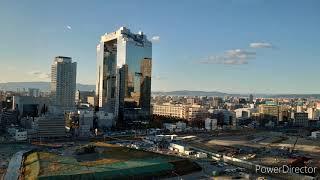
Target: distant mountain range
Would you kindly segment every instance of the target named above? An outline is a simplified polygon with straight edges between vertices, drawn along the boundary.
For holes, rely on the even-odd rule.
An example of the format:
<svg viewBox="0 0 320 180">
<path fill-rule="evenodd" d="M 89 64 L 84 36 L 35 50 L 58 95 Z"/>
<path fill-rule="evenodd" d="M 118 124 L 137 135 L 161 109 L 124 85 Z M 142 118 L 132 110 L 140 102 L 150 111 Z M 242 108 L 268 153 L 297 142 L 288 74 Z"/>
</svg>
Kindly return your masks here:
<svg viewBox="0 0 320 180">
<path fill-rule="evenodd" d="M 171 91 L 167 92 L 155 91 L 151 93 L 154 95 L 160 95 L 177 96 L 219 96 L 221 97 L 229 95 L 229 94 L 221 92 L 215 91 L 210 92 L 204 91 L 193 91 L 183 90 L 181 91 Z"/>
<path fill-rule="evenodd" d="M 234 93 L 226 93 L 215 91 L 196 91 L 182 90 L 180 91 L 167 91 L 169 92 L 153 91 L 152 94 L 155 95 L 159 95 L 180 96 L 206 96 L 210 97 L 214 96 L 221 97 L 228 96 L 247 97 L 249 96 L 249 92 L 248 94 Z M 49 91 L 50 89 L 50 82 L 8 82 L 6 83 L 0 83 L 0 90 L 15 91 L 19 88 L 19 89 L 28 88 L 37 88 L 41 90 L 42 91 Z M 270 98 L 274 97 L 295 98 L 315 98 L 320 99 L 320 94 L 265 94 L 259 93 L 261 94 L 252 94 L 256 97 L 270 97 Z M 86 91 L 90 91 L 95 90 L 95 85 L 82 84 L 78 83 L 77 84 L 77 90 Z"/>
<path fill-rule="evenodd" d="M 230 96 L 239 97 L 247 97 L 249 96 L 249 92 L 248 94 L 234 93 L 226 93 L 215 91 L 195 91 L 184 90 L 180 91 L 171 91 L 167 92 L 155 91 L 151 93 L 154 95 L 159 95 L 178 96 L 199 96 L 218 97 Z M 257 94 L 252 94 L 256 97 L 276 98 L 313 98 L 320 99 L 320 94 L 266 94 L 261 93 Z"/>
<path fill-rule="evenodd" d="M 27 88 L 25 89 L 32 88 L 36 88 L 41 90 L 39 91 L 50 91 L 50 82 L 9 82 L 5 83 L 0 83 L 0 90 L 15 91 L 18 89 L 20 89 Z M 95 85 L 90 85 L 77 83 L 76 87 L 78 90 L 85 91 L 90 91 L 95 90 Z"/>
</svg>

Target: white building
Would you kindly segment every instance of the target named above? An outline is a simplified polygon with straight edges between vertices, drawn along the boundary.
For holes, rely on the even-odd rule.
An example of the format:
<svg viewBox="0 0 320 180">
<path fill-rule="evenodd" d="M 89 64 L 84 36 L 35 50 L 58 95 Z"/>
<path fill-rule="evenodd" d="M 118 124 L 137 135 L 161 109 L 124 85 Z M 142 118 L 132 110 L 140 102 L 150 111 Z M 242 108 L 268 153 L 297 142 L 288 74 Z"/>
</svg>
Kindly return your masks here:
<svg viewBox="0 0 320 180">
<path fill-rule="evenodd" d="M 196 155 L 197 158 L 207 158 L 207 154 L 202 152 L 198 152 Z"/>
<path fill-rule="evenodd" d="M 217 125 L 217 119 L 213 119 L 207 118 L 205 120 L 205 129 L 210 131 L 211 130 L 216 130 L 218 128 Z"/>
<path fill-rule="evenodd" d="M 320 138 L 320 131 L 315 131 L 311 133 L 311 137 L 314 138 Z"/>
<path fill-rule="evenodd" d="M 304 111 L 304 110 L 303 106 L 297 106 L 297 113 L 305 112 Z"/>
<path fill-rule="evenodd" d="M 16 130 L 15 135 L 14 137 L 16 141 L 23 141 L 27 140 L 27 131 L 25 130 Z"/>
<path fill-rule="evenodd" d="M 170 143 L 169 149 L 172 151 L 175 151 L 181 153 L 185 153 L 186 150 L 189 150 L 189 148 L 183 145 L 175 143 Z"/>
<path fill-rule="evenodd" d="M 252 114 L 258 112 L 258 109 L 250 108 L 238 108 L 240 109 L 236 109 L 234 110 L 236 114 L 236 118 L 250 118 Z"/>
<path fill-rule="evenodd" d="M 308 115 L 308 119 L 312 120 L 319 119 L 320 113 L 320 111 L 319 110 L 315 108 L 309 107 L 307 110 Z"/>
<path fill-rule="evenodd" d="M 51 67 L 51 94 L 54 107 L 55 106 L 62 108 L 63 111 L 68 110 L 73 110 L 75 106 L 75 102 L 76 82 L 76 69 L 77 65 L 76 62 L 72 62 L 72 61 L 71 57 L 57 56 L 54 61 Z"/>
<path fill-rule="evenodd" d="M 182 118 L 182 119 L 186 118 L 186 107 L 184 105 L 180 104 L 175 104 L 165 103 L 160 105 L 156 104 L 153 105 L 153 114 L 158 115 L 165 116 L 169 116 L 173 117 Z"/>
</svg>

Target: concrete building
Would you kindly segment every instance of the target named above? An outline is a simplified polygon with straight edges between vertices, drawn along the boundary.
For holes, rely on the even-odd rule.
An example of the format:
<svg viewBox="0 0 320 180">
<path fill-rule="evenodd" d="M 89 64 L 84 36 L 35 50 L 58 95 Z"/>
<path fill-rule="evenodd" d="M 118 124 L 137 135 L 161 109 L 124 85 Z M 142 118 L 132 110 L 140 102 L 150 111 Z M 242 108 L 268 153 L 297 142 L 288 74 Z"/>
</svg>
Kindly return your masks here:
<svg viewBox="0 0 320 180">
<path fill-rule="evenodd" d="M 279 110 L 279 106 L 275 103 L 269 103 L 265 104 L 259 105 L 259 112 L 261 116 L 261 118 L 267 121 L 271 120 L 274 121 L 278 121 L 279 119 L 279 115 L 280 111 Z"/>
<path fill-rule="evenodd" d="M 293 125 L 296 126 L 307 127 L 308 125 L 308 113 L 301 112 L 298 112 L 294 113 Z"/>
<path fill-rule="evenodd" d="M 311 107 L 309 107 L 308 109 L 307 107 L 308 119 L 313 120 L 318 120 L 320 115 L 320 111 L 318 109 Z"/>
<path fill-rule="evenodd" d="M 27 135 L 27 131 L 22 129 L 17 129 L 15 133 L 14 139 L 17 141 L 26 141 L 28 137 Z"/>
<path fill-rule="evenodd" d="M 23 141 L 27 140 L 28 136 L 27 135 L 27 131 L 23 129 L 19 128 L 15 126 L 11 126 L 7 128 L 7 132 L 8 132 L 10 136 L 14 138 L 14 140 L 19 141 Z"/>
<path fill-rule="evenodd" d="M 170 123 L 164 123 L 163 126 L 165 130 L 170 130 L 168 131 L 173 132 L 176 128 L 176 124 Z"/>
<path fill-rule="evenodd" d="M 186 150 L 189 150 L 189 148 L 184 145 L 175 143 L 170 143 L 169 149 L 172 151 L 175 151 L 181 153 L 185 153 Z"/>
<path fill-rule="evenodd" d="M 95 92 L 93 91 L 83 91 L 77 90 L 75 94 L 75 103 L 79 104 L 80 103 L 88 103 L 88 97 L 93 97 L 95 96 Z"/>
<path fill-rule="evenodd" d="M 150 120 L 151 79 L 152 59 L 152 44 L 142 32 L 135 34 L 125 27 L 121 27 L 120 29 L 114 32 L 103 35 L 97 47 L 97 70 L 96 93 L 99 107 L 108 113 L 113 113 L 117 120 L 120 120 L 116 123 L 121 126 L 130 126 L 136 123 L 144 123 Z"/>
<path fill-rule="evenodd" d="M 48 105 L 49 103 L 49 98 L 42 97 L 26 96 L 13 96 L 13 100 L 12 107 L 13 110 L 17 110 L 19 113 L 19 117 L 25 117 L 29 116 L 31 117 L 35 117 L 41 114 L 42 113 L 44 113 L 45 109 Z"/>
<path fill-rule="evenodd" d="M 221 125 L 226 125 L 228 126 L 233 125 L 236 120 L 236 114 L 232 111 L 231 111 L 224 109 L 211 109 L 209 110 L 210 114 L 211 115 L 209 115 L 211 119 L 217 119 L 218 121 L 218 125 L 223 126 Z"/>
<path fill-rule="evenodd" d="M 301 113 L 299 112 L 304 112 L 304 110 L 303 106 L 299 105 L 295 108 L 297 109 L 296 112 Z"/>
<path fill-rule="evenodd" d="M 51 114 L 47 114 L 45 115 L 35 118 L 38 123 L 38 133 L 37 137 L 42 138 L 63 137 L 66 137 L 65 124 L 64 116 L 62 115 Z"/>
<path fill-rule="evenodd" d="M 223 99 L 220 97 L 214 97 L 212 102 L 212 106 L 215 108 L 217 108 L 222 107 L 223 103 Z"/>
<path fill-rule="evenodd" d="M 28 91 L 28 96 L 37 97 L 41 96 L 40 95 L 40 90 L 36 88 L 29 88 Z"/>
<path fill-rule="evenodd" d="M 186 119 L 187 115 L 186 108 L 184 105 L 180 104 L 175 104 L 165 103 L 161 105 L 155 104 L 153 106 L 153 114 L 158 115 L 165 116 L 178 117 L 176 118 Z"/>
<path fill-rule="evenodd" d="M 209 114 L 207 109 L 199 105 L 194 104 L 194 105 L 187 107 L 187 117 L 186 117 L 188 121 L 201 120 L 203 120 L 208 117 L 208 113 Z"/>
<path fill-rule="evenodd" d="M 53 105 L 59 107 L 62 111 L 66 111 L 73 110 L 75 107 L 75 103 L 76 81 L 76 69 L 77 65 L 76 62 L 72 62 L 72 61 L 71 57 L 70 57 L 59 56 L 55 57 L 54 61 L 51 67 L 51 91 L 52 101 Z"/>
<path fill-rule="evenodd" d="M 116 122 L 114 120 L 114 115 L 111 113 L 107 113 L 103 111 L 99 111 L 97 112 L 96 113 L 98 126 L 101 128 L 107 128 L 107 129 L 111 128 L 111 127 L 116 125 Z"/>
<path fill-rule="evenodd" d="M 181 132 L 185 131 L 187 127 L 186 124 L 186 123 L 180 121 L 176 123 L 163 123 L 163 127 L 165 130 L 169 130 L 171 132 Z"/>
<path fill-rule="evenodd" d="M 316 139 L 320 138 L 320 131 L 313 131 L 315 132 L 311 132 L 311 138 L 318 138 Z"/>
<path fill-rule="evenodd" d="M 79 120 L 79 125 L 80 127 L 86 125 L 90 126 L 88 127 L 90 128 L 88 129 L 93 128 L 94 112 L 95 111 L 89 110 L 78 110 Z"/>
<path fill-rule="evenodd" d="M 213 119 L 207 118 L 205 120 L 205 129 L 209 131 L 212 130 L 217 130 L 218 128 L 217 123 L 217 119 Z"/>
<path fill-rule="evenodd" d="M 195 103 L 195 99 L 193 98 L 188 98 L 187 100 L 187 104 L 193 105 Z"/>
<path fill-rule="evenodd" d="M 96 106 L 96 103 L 95 96 L 88 96 L 87 99 L 87 103 L 91 105 L 89 106 L 94 106 L 92 107 Z"/>
<path fill-rule="evenodd" d="M 252 114 L 258 112 L 258 109 L 252 108 L 238 108 L 240 109 L 236 109 L 234 110 L 236 114 L 236 118 L 250 118 Z"/>
</svg>

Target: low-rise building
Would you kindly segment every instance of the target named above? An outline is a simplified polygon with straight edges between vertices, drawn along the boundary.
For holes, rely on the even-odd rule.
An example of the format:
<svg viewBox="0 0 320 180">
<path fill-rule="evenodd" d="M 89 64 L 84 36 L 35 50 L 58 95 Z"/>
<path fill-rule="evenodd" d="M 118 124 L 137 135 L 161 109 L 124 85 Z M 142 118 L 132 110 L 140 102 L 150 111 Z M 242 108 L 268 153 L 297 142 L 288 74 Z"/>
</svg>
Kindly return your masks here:
<svg viewBox="0 0 320 180">
<path fill-rule="evenodd" d="M 170 130 L 168 131 L 173 132 L 176 128 L 176 124 L 170 123 L 164 123 L 163 126 L 165 130 Z"/>
<path fill-rule="evenodd" d="M 115 126 L 114 115 L 111 113 L 107 113 L 103 111 L 98 111 L 97 113 L 96 111 L 97 123 L 99 128 L 112 128 L 110 127 Z"/>
<path fill-rule="evenodd" d="M 14 137 L 16 141 L 26 141 L 28 136 L 27 135 L 27 131 L 23 129 L 17 129 L 15 133 L 15 136 Z"/>
<path fill-rule="evenodd" d="M 214 130 L 218 129 L 217 123 L 217 119 L 213 119 L 207 118 L 205 120 L 205 129 L 209 131 L 212 130 Z"/>
<path fill-rule="evenodd" d="M 172 151 L 175 151 L 181 153 L 185 153 L 186 150 L 189 150 L 189 148 L 184 145 L 176 143 L 170 143 L 169 149 Z"/>
<path fill-rule="evenodd" d="M 250 118 L 252 114 L 258 112 L 258 109 L 252 108 L 238 108 L 240 109 L 236 109 L 234 110 L 236 114 L 236 118 Z"/>
<path fill-rule="evenodd" d="M 38 137 L 44 138 L 59 137 L 65 137 L 66 135 L 65 124 L 65 120 L 63 115 L 46 114 L 47 115 L 45 115 L 35 118 L 37 120 L 38 124 Z"/>
<path fill-rule="evenodd" d="M 186 129 L 186 124 L 187 123 L 183 122 L 180 121 L 176 123 L 176 128 L 180 131 L 185 131 Z"/>
<path fill-rule="evenodd" d="M 320 138 L 320 131 L 315 131 L 311 133 L 311 138 Z"/>
<path fill-rule="evenodd" d="M 75 94 L 75 102 L 78 103 L 88 103 L 88 97 L 94 97 L 95 94 L 94 91 L 83 91 L 77 90 Z"/>
<path fill-rule="evenodd" d="M 187 118 L 186 117 L 186 108 L 185 106 L 181 104 L 176 104 L 164 103 L 160 105 L 158 104 L 154 104 L 153 107 L 153 113 L 154 115 L 167 116 L 175 117 L 183 119 Z"/>
<path fill-rule="evenodd" d="M 28 116 L 35 117 L 46 111 L 46 107 L 48 106 L 49 102 L 49 98 L 42 97 L 26 96 L 13 96 L 13 102 L 12 109 L 18 111 L 19 113 L 19 117 L 24 117 Z"/>
<path fill-rule="evenodd" d="M 294 114 L 293 124 L 294 126 L 298 126 L 307 127 L 308 125 L 308 113 L 301 112 L 297 112 L 295 113 Z"/>
<path fill-rule="evenodd" d="M 79 124 L 80 128 L 82 126 L 88 126 L 90 130 L 91 127 L 92 129 L 93 127 L 94 111 L 90 110 L 78 110 L 79 120 Z"/>
<path fill-rule="evenodd" d="M 7 130 L 7 131 L 11 137 L 12 136 L 16 141 L 23 141 L 27 140 L 27 131 L 25 129 L 21 129 L 17 127 L 13 126 L 11 128 L 10 126 Z"/>
<path fill-rule="evenodd" d="M 88 96 L 87 99 L 87 103 L 94 107 L 96 102 L 95 100 L 95 96 Z"/>
<path fill-rule="evenodd" d="M 195 104 L 187 108 L 187 120 L 190 121 L 199 120 L 203 120 L 208 117 L 208 113 L 209 114 L 207 109 L 199 105 Z"/>
</svg>

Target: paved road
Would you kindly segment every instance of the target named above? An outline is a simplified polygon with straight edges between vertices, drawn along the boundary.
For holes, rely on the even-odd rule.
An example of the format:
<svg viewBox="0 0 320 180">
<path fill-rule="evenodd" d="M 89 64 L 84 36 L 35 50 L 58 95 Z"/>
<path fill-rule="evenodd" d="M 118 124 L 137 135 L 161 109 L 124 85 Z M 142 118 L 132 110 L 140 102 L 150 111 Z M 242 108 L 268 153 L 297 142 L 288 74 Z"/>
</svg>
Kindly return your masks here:
<svg viewBox="0 0 320 180">
<path fill-rule="evenodd" d="M 23 158 L 23 154 L 29 151 L 30 150 L 23 150 L 14 154 L 11 159 L 8 166 L 6 173 L 4 177 L 4 180 L 18 180 L 18 179 L 20 175 L 20 169 L 22 162 Z"/>
</svg>

